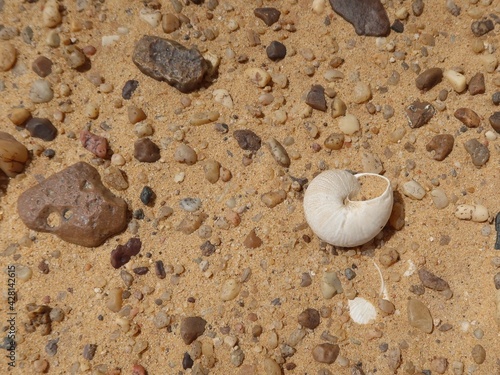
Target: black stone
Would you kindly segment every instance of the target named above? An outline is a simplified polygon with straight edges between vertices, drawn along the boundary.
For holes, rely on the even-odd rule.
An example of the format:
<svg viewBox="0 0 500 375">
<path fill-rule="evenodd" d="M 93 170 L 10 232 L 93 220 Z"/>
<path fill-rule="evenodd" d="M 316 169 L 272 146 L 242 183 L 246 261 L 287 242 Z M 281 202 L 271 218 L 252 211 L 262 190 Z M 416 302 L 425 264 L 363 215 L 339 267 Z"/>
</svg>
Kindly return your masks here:
<svg viewBox="0 0 500 375">
<path fill-rule="evenodd" d="M 140 194 L 140 199 L 143 204 L 148 205 L 153 203 L 155 198 L 155 194 L 152 189 L 148 186 L 144 186 Z"/>
<path fill-rule="evenodd" d="M 271 26 L 279 20 L 281 13 L 280 11 L 275 8 L 269 7 L 265 7 L 263 8 L 256 8 L 254 11 L 254 15 L 258 18 L 262 20 L 267 26 Z"/>
<path fill-rule="evenodd" d="M 132 214 L 133 218 L 137 219 L 138 220 L 143 220 L 145 216 L 143 209 L 135 209 Z"/>
<path fill-rule="evenodd" d="M 254 151 L 254 152 L 259 150 L 261 146 L 261 138 L 252 131 L 247 129 L 242 130 L 235 130 L 233 133 L 234 138 L 237 140 L 238 144 L 242 149 L 247 150 Z"/>
<path fill-rule="evenodd" d="M 148 267 L 137 267 L 133 269 L 133 272 L 138 275 L 144 275 L 148 273 L 149 269 Z"/>
<path fill-rule="evenodd" d="M 403 33 L 404 31 L 404 24 L 398 19 L 396 19 L 391 26 L 391 29 L 397 33 Z"/>
<path fill-rule="evenodd" d="M 37 138 L 41 139 L 45 141 L 50 141 L 54 140 L 57 135 L 57 128 L 53 125 L 51 121 L 45 118 L 31 118 L 26 124 L 25 128 L 28 130 L 31 136 Z"/>
<path fill-rule="evenodd" d="M 193 364 L 194 366 L 194 362 L 193 360 L 190 356 L 188 352 L 185 352 L 183 356 L 182 362 L 182 366 L 184 370 L 192 368 Z"/>
<path fill-rule="evenodd" d="M 134 92 L 137 88 L 139 84 L 139 82 L 135 80 L 128 80 L 125 84 L 122 90 L 122 95 L 123 99 L 130 100 Z"/>
<path fill-rule="evenodd" d="M 500 250 L 500 212 L 498 213 L 497 214 L 495 220 L 495 228 L 497 232 L 497 236 L 494 248 L 497 250 Z"/>
<path fill-rule="evenodd" d="M 387 13 L 379 0 L 330 0 L 330 3 L 334 11 L 354 26 L 355 30 L 358 35 L 375 36 L 387 36 L 390 32 L 390 24 Z"/>
<path fill-rule="evenodd" d="M 283 59 L 286 55 L 287 51 L 285 45 L 277 41 L 272 41 L 268 47 L 266 48 L 266 52 L 269 59 L 273 61 L 278 61 Z"/>
<path fill-rule="evenodd" d="M 158 278 L 163 279 L 166 277 L 166 273 L 164 267 L 163 261 L 159 260 L 154 263 L 155 273 Z"/>
<path fill-rule="evenodd" d="M 141 240 L 138 238 L 130 238 L 125 245 L 118 245 L 111 253 L 111 264 L 116 270 L 130 261 L 131 257 L 137 255 L 140 251 L 142 244 Z"/>
<path fill-rule="evenodd" d="M 211 242 L 207 240 L 207 241 L 203 243 L 200 247 L 203 256 L 209 256 L 215 253 L 216 247 Z"/>
</svg>

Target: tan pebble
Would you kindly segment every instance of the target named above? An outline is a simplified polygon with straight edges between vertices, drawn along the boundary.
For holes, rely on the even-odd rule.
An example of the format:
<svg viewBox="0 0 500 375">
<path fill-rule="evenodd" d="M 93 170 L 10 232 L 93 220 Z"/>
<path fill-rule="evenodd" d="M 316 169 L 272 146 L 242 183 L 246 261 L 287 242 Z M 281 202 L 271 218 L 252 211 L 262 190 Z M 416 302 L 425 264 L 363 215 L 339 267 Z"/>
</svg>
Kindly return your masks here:
<svg viewBox="0 0 500 375">
<path fill-rule="evenodd" d="M 33 368 L 36 374 L 37 373 L 46 373 L 48 369 L 49 365 L 48 361 L 44 359 L 38 359 L 33 362 Z"/>
<path fill-rule="evenodd" d="M 421 330 L 426 333 L 430 334 L 433 329 L 433 320 L 429 310 L 422 302 L 416 299 L 412 298 L 408 301 L 407 311 L 409 324 L 413 327 Z"/>
<path fill-rule="evenodd" d="M 392 248 L 387 248 L 383 250 L 379 256 L 379 262 L 385 267 L 389 267 L 394 264 L 399 260 L 399 255 L 398 251 Z"/>
<path fill-rule="evenodd" d="M 89 103 L 85 106 L 84 111 L 85 116 L 91 119 L 96 119 L 99 115 L 99 108 L 96 104 L 92 103 Z"/>
<path fill-rule="evenodd" d="M 289 167 L 290 165 L 290 159 L 285 149 L 281 144 L 280 142 L 273 138 L 270 138 L 268 142 L 267 141 L 267 145 L 272 155 L 279 165 L 283 166 L 284 167 Z"/>
<path fill-rule="evenodd" d="M 118 312 L 121 309 L 122 305 L 122 295 L 123 291 L 121 287 L 118 287 L 111 289 L 108 294 L 107 302 L 106 303 L 106 307 L 110 310 L 114 312 Z"/>
<path fill-rule="evenodd" d="M 266 358 L 262 361 L 262 365 L 264 370 L 265 375 L 282 375 L 282 371 L 281 368 L 278 363 L 274 360 L 270 358 Z"/>
<path fill-rule="evenodd" d="M 145 121 L 141 121 L 141 122 L 136 123 L 134 127 L 134 132 L 138 138 L 148 137 L 149 136 L 153 135 L 154 131 L 153 127 L 152 126 L 149 122 Z"/>
<path fill-rule="evenodd" d="M 446 358 L 442 357 L 435 357 L 431 362 L 431 369 L 432 371 L 437 373 L 438 374 L 443 374 L 447 371 L 448 365 L 448 361 Z"/>
<path fill-rule="evenodd" d="M 339 280 L 335 271 L 325 271 L 322 276 L 320 288 L 323 298 L 328 299 L 332 298 L 339 293 L 343 292 L 342 291 L 340 280 Z"/>
<path fill-rule="evenodd" d="M 243 242 L 243 245 L 248 248 L 254 249 L 259 247 L 262 245 L 262 241 L 257 235 L 255 231 L 255 229 L 252 229 L 247 236 Z"/>
<path fill-rule="evenodd" d="M 340 150 L 343 146 L 345 138 L 344 134 L 338 133 L 332 133 L 324 142 L 325 147 L 331 150 Z"/>
<path fill-rule="evenodd" d="M 241 285 L 237 280 L 233 279 L 227 279 L 222 286 L 221 290 L 220 297 L 223 301 L 228 301 L 232 300 L 237 297 L 241 289 Z"/>
<path fill-rule="evenodd" d="M 31 117 L 31 112 L 28 110 L 24 108 L 14 108 L 8 116 L 8 117 L 13 124 L 17 126 L 21 126 L 25 124 Z"/>
<path fill-rule="evenodd" d="M 262 193 L 261 199 L 262 201 L 267 207 L 272 208 L 281 203 L 286 199 L 287 195 L 285 191 L 283 190 L 279 190 L 277 191 L 273 191 L 263 194 Z"/>
<path fill-rule="evenodd" d="M 147 117 L 143 110 L 142 109 L 135 106 L 129 106 L 127 112 L 129 121 L 133 124 L 135 124 L 146 119 Z"/>
<path fill-rule="evenodd" d="M 360 130 L 360 125 L 358 120 L 355 115 L 350 114 L 346 114 L 346 115 L 341 117 L 339 120 L 339 127 L 343 134 L 352 135 L 358 131 Z"/>
<path fill-rule="evenodd" d="M 114 166 L 110 166 L 104 170 L 103 175 L 103 181 L 108 185 L 113 188 L 117 190 L 126 190 L 129 186 L 129 185 L 122 171 Z"/>
<path fill-rule="evenodd" d="M 61 23 L 62 19 L 62 15 L 59 11 L 59 5 L 57 0 L 48 0 L 43 9 L 42 16 L 42 21 L 44 26 L 48 27 L 53 28 L 57 26 Z"/>
<path fill-rule="evenodd" d="M 29 156 L 27 148 L 8 133 L 0 131 L 0 170 L 4 172 L 9 177 L 14 177 L 23 171 Z"/>
<path fill-rule="evenodd" d="M 99 90 L 104 93 L 110 93 L 112 92 L 114 88 L 113 84 L 109 83 L 103 83 L 99 85 Z"/>
<path fill-rule="evenodd" d="M 126 161 L 124 157 L 120 154 L 113 154 L 111 157 L 111 163 L 114 165 L 121 166 L 125 165 Z"/>
<path fill-rule="evenodd" d="M 178 162 L 188 164 L 186 165 L 191 165 L 195 164 L 198 159 L 197 154 L 195 150 L 189 146 L 183 143 L 178 146 L 176 150 L 174 155 L 174 159 Z"/>
<path fill-rule="evenodd" d="M 489 55 L 484 55 L 480 56 L 480 59 L 485 70 L 489 73 L 493 73 L 496 69 L 498 65 L 498 60 L 496 56 L 495 55 L 491 55 L 487 54 Z"/>
<path fill-rule="evenodd" d="M 260 68 L 247 68 L 244 73 L 246 77 L 256 85 L 261 88 L 263 88 L 269 84 L 271 80 L 271 77 L 269 73 L 264 70 Z"/>
<path fill-rule="evenodd" d="M 361 160 L 362 164 L 363 172 L 368 173 L 372 173 L 379 174 L 383 172 L 384 168 L 382 162 L 378 156 L 376 154 L 368 152 L 364 152 L 363 151 Z"/>
<path fill-rule="evenodd" d="M 160 24 L 162 16 L 160 12 L 158 11 L 145 8 L 144 8 L 139 11 L 139 18 L 143 21 L 150 25 L 151 27 L 155 28 Z"/>
<path fill-rule="evenodd" d="M 482 345 L 478 344 L 474 346 L 472 350 L 472 356 L 474 360 L 474 362 L 478 364 L 482 364 L 485 361 L 486 357 L 486 351 Z"/>
<path fill-rule="evenodd" d="M 227 221 L 234 227 L 238 227 L 241 222 L 241 219 L 238 213 L 231 211 L 229 211 L 225 216 Z"/>
<path fill-rule="evenodd" d="M 318 362 L 323 363 L 330 364 L 334 363 L 338 356 L 341 348 L 337 345 L 329 343 L 323 343 L 315 346 L 312 351 L 312 355 L 314 359 Z"/>
<path fill-rule="evenodd" d="M 220 115 L 218 111 L 207 111 L 203 112 L 196 113 L 190 118 L 189 123 L 192 125 L 198 126 L 212 122 L 217 121 Z"/>
<path fill-rule="evenodd" d="M 165 33 L 169 34 L 175 31 L 181 27 L 181 23 L 179 19 L 172 13 L 167 13 L 163 16 L 162 23 L 162 28 Z"/>
<path fill-rule="evenodd" d="M 220 174 L 220 163 L 215 160 L 211 159 L 205 162 L 203 167 L 204 171 L 205 177 L 209 182 L 213 184 L 217 182 L 219 180 Z"/>
<path fill-rule="evenodd" d="M 390 315 L 394 313 L 395 311 L 395 307 L 393 303 L 387 300 L 383 299 L 379 299 L 379 309 L 384 313 L 388 315 Z"/>
<path fill-rule="evenodd" d="M 223 182 L 227 182 L 231 180 L 232 176 L 232 175 L 231 171 L 224 167 L 221 167 L 220 170 L 220 178 Z"/>
<path fill-rule="evenodd" d="M 484 48 L 484 43 L 481 39 L 475 38 L 472 42 L 471 47 L 472 51 L 477 54 L 483 52 Z"/>
<path fill-rule="evenodd" d="M 234 105 L 233 102 L 232 98 L 228 90 L 224 89 L 217 89 L 213 91 L 213 95 L 214 101 L 221 104 L 226 107 L 230 109 L 232 109 Z"/>
<path fill-rule="evenodd" d="M 16 61 L 17 57 L 17 51 L 16 49 L 11 43 L 7 42 L 1 42 L 0 45 L 0 71 L 4 72 L 10 70 L 14 65 Z"/>
<path fill-rule="evenodd" d="M 372 95 L 370 85 L 363 82 L 358 82 L 355 86 L 353 90 L 353 97 L 352 99 L 354 103 L 360 104 L 365 102 L 371 99 Z"/>
<path fill-rule="evenodd" d="M 414 179 L 403 184 L 402 189 L 403 194 L 413 199 L 420 200 L 425 196 L 426 192 L 424 188 L 416 181 Z"/>
<path fill-rule="evenodd" d="M 455 216 L 460 219 L 465 220 L 471 220 L 475 222 L 484 222 L 488 220 L 489 215 L 488 210 L 485 206 L 481 205 L 477 205 L 461 204 L 456 207 Z"/>
<path fill-rule="evenodd" d="M 203 222 L 208 216 L 207 214 L 203 213 L 198 214 L 194 214 L 188 213 L 178 225 L 176 228 L 176 230 L 180 231 L 187 235 L 191 234 L 195 231 L 201 226 Z"/>
</svg>

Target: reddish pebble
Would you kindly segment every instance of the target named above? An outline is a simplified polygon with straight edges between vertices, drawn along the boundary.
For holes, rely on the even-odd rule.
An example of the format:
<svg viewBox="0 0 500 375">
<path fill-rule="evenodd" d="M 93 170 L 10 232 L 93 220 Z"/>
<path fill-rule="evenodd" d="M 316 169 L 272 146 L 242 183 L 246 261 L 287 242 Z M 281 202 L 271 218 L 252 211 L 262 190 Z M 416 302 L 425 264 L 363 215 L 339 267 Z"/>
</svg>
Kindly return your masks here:
<svg viewBox="0 0 500 375">
<path fill-rule="evenodd" d="M 94 134 L 86 130 L 82 130 L 80 134 L 80 139 L 82 146 L 95 155 L 100 158 L 106 158 L 107 156 L 108 146 L 107 139 L 103 137 Z"/>
<path fill-rule="evenodd" d="M 87 56 L 94 56 L 97 51 L 95 47 L 91 45 L 90 45 L 83 47 L 82 52 Z"/>
<path fill-rule="evenodd" d="M 132 367 L 132 375 L 147 375 L 147 371 L 146 370 L 142 365 L 136 364 Z"/>
</svg>

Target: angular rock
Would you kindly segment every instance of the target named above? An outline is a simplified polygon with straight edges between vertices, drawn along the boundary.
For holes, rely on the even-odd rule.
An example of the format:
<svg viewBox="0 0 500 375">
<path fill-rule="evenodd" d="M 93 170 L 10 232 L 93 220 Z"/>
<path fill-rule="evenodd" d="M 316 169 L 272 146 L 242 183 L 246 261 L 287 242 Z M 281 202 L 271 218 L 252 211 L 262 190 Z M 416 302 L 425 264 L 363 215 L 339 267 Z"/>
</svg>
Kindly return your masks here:
<svg viewBox="0 0 500 375">
<path fill-rule="evenodd" d="M 484 74 L 482 73 L 476 73 L 470 80 L 468 86 L 468 90 L 471 95 L 485 94 L 485 81 Z"/>
<path fill-rule="evenodd" d="M 136 80 L 128 80 L 125 84 L 122 90 L 122 95 L 123 99 L 130 100 L 134 92 L 137 88 L 139 86 L 139 82 Z"/>
<path fill-rule="evenodd" d="M 433 155 L 434 160 L 441 161 L 445 159 L 451 152 L 453 148 L 454 142 L 454 137 L 450 134 L 440 134 L 433 137 L 430 142 L 426 146 L 426 150 L 430 152 L 434 150 L 434 157 Z"/>
<path fill-rule="evenodd" d="M 415 81 L 416 85 L 419 90 L 427 91 L 442 81 L 443 73 L 442 69 L 434 67 L 436 68 L 430 68 L 419 74 Z"/>
<path fill-rule="evenodd" d="M 486 34 L 494 29 L 494 24 L 492 20 L 488 19 L 484 20 L 480 20 L 472 22 L 471 26 L 471 30 L 473 34 L 477 37 L 479 37 Z"/>
<path fill-rule="evenodd" d="M 183 93 L 187 93 L 195 90 L 199 88 L 208 69 L 208 64 L 199 51 L 195 48 L 189 49 L 178 43 L 172 40 L 160 38 L 155 36 L 143 36 L 137 43 L 133 53 L 132 60 L 141 72 L 159 81 L 165 81 Z"/>
<path fill-rule="evenodd" d="M 39 56 L 33 61 L 32 66 L 33 71 L 38 75 L 43 78 L 51 74 L 52 70 L 52 66 L 53 64 L 51 60 L 44 56 Z"/>
<path fill-rule="evenodd" d="M 207 322 L 203 318 L 196 316 L 198 317 L 188 317 L 183 319 L 180 326 L 180 334 L 182 339 L 186 345 L 190 344 L 200 336 L 204 333 Z"/>
<path fill-rule="evenodd" d="M 53 125 L 51 121 L 45 118 L 35 118 L 30 119 L 26 124 L 25 128 L 28 130 L 31 136 L 37 138 L 41 139 L 45 141 L 50 141 L 54 140 L 57 135 L 57 128 Z"/>
<path fill-rule="evenodd" d="M 449 284 L 444 280 L 440 278 L 426 269 L 425 268 L 421 268 L 418 272 L 418 277 L 419 275 L 420 280 L 424 286 L 430 289 L 438 291 L 442 291 L 446 290 L 450 288 Z"/>
<path fill-rule="evenodd" d="M 134 142 L 134 156 L 138 161 L 145 162 L 151 162 L 149 163 L 155 162 L 160 159 L 161 155 L 160 154 L 160 150 L 158 146 L 148 138 L 142 138 Z"/>
<path fill-rule="evenodd" d="M 425 101 L 421 103 L 418 99 L 408 106 L 405 111 L 408 119 L 409 125 L 412 128 L 418 128 L 428 123 L 435 113 L 435 109 L 430 103 Z"/>
<path fill-rule="evenodd" d="M 334 11 L 354 26 L 355 30 L 358 35 L 375 36 L 387 36 L 390 32 L 390 24 L 388 16 L 380 0 L 359 0 L 355 1 L 347 0 L 330 0 L 330 3 Z"/>
<path fill-rule="evenodd" d="M 130 261 L 131 257 L 137 255 L 140 251 L 142 244 L 141 240 L 138 238 L 130 238 L 125 245 L 118 245 L 115 249 L 111 251 L 111 255 L 110 260 L 111 260 L 111 264 L 116 270 Z"/>
<path fill-rule="evenodd" d="M 407 308 L 408 318 L 409 322 L 412 327 L 417 328 L 421 330 L 426 333 L 431 333 L 433 329 L 433 322 L 432 317 L 428 308 L 420 301 L 416 299 L 411 298 L 408 302 Z"/>
<path fill-rule="evenodd" d="M 106 138 L 97 135 L 90 132 L 86 130 L 82 130 L 80 134 L 80 140 L 83 147 L 98 157 L 103 159 L 107 157 L 108 147 L 108 143 Z"/>
<path fill-rule="evenodd" d="M 243 243 L 244 246 L 251 249 L 257 248 L 261 246 L 263 242 L 261 238 L 258 237 L 255 231 L 255 229 L 252 229 L 246 237 Z"/>
<path fill-rule="evenodd" d="M 0 131 L 0 171 L 2 171 L 9 177 L 14 177 L 23 171 L 29 156 L 27 148 L 21 143 L 16 140 L 13 136 L 8 133 Z"/>
<path fill-rule="evenodd" d="M 306 97 L 306 104 L 307 104 L 314 109 L 316 109 L 324 112 L 327 110 L 327 106 L 325 96 L 325 91 L 322 85 L 313 85 L 308 93 Z"/>
<path fill-rule="evenodd" d="M 500 133 L 500 112 L 494 112 L 489 118 L 489 120 L 490 124 L 494 130 L 498 133 Z"/>
<path fill-rule="evenodd" d="M 239 147 L 245 150 L 249 150 L 255 152 L 259 150 L 261 146 L 261 138 L 256 134 L 252 131 L 247 129 L 237 130 L 233 131 L 233 136 L 238 143 Z"/>
<path fill-rule="evenodd" d="M 487 147 L 476 139 L 471 139 L 464 143 L 465 150 L 470 154 L 472 161 L 475 166 L 480 167 L 486 163 L 489 159 L 490 153 Z"/>
<path fill-rule="evenodd" d="M 271 26 L 279 20 L 281 13 L 278 9 L 271 7 L 265 7 L 261 8 L 256 8 L 254 11 L 254 15 L 258 18 L 262 20 L 267 26 Z"/>
<path fill-rule="evenodd" d="M 479 126 L 481 121 L 481 120 L 478 114 L 471 109 L 467 108 L 460 108 L 455 111 L 454 116 L 456 118 L 469 128 L 475 128 Z"/>
<path fill-rule="evenodd" d="M 36 231 L 53 233 L 63 240 L 75 244 L 87 247 L 96 247 L 100 245 L 110 237 L 124 230 L 127 225 L 127 203 L 122 199 L 114 195 L 102 184 L 100 175 L 94 167 L 84 162 L 79 162 L 51 176 L 39 184 L 27 190 L 19 196 L 17 207 L 20 217 L 27 227 Z"/>
</svg>

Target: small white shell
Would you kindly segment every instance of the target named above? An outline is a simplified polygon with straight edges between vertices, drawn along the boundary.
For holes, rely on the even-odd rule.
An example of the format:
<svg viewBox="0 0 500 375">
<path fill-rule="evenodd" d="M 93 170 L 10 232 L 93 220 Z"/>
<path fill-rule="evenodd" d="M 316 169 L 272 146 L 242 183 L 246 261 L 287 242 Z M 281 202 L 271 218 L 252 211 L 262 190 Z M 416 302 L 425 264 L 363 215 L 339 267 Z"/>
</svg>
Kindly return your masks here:
<svg viewBox="0 0 500 375">
<path fill-rule="evenodd" d="M 343 247 L 353 247 L 361 245 L 371 240 L 383 229 L 391 214 L 393 203 L 393 194 L 390 182 L 386 177 L 377 174 L 367 173 L 360 173 L 355 175 L 343 170 L 330 170 L 322 173 L 312 180 L 306 191 L 303 204 L 306 220 L 314 233 L 322 240 L 333 245 Z M 364 201 L 353 201 L 349 200 L 360 190 L 358 178 L 364 176 L 370 176 L 383 179 L 387 182 L 387 189 L 378 197 Z"/>
<path fill-rule="evenodd" d="M 357 297 L 352 300 L 348 300 L 349 309 L 349 313 L 351 318 L 355 323 L 360 324 L 367 324 L 375 320 L 377 315 L 376 309 L 372 303 L 361 297 Z"/>
</svg>

